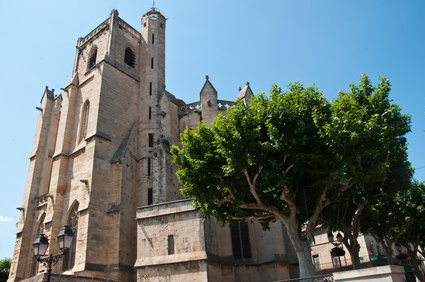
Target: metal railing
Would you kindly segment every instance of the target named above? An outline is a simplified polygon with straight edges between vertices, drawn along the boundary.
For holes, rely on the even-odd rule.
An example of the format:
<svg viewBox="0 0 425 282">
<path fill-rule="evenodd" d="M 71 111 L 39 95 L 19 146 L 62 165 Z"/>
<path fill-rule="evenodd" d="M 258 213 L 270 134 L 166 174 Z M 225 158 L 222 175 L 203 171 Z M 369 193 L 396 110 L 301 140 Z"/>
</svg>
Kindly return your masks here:
<svg viewBox="0 0 425 282">
<path fill-rule="evenodd" d="M 277 282 L 329 282 L 334 281 L 333 275 L 332 274 L 328 274 L 326 275 L 322 275 L 310 277 L 303 278 L 299 278 L 287 280 L 274 281 Z"/>
</svg>

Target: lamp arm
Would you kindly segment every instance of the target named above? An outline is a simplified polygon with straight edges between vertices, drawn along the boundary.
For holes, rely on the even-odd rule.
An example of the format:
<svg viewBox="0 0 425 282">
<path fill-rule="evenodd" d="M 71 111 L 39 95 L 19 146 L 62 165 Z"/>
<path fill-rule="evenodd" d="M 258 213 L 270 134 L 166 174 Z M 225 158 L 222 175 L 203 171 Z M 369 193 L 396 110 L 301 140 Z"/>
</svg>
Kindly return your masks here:
<svg viewBox="0 0 425 282">
<path fill-rule="evenodd" d="M 37 258 L 38 261 L 42 263 L 45 267 L 50 268 L 53 266 L 55 266 L 60 259 L 65 255 L 63 254 L 60 254 L 56 255 L 52 255 L 44 257 L 41 257 Z"/>
</svg>

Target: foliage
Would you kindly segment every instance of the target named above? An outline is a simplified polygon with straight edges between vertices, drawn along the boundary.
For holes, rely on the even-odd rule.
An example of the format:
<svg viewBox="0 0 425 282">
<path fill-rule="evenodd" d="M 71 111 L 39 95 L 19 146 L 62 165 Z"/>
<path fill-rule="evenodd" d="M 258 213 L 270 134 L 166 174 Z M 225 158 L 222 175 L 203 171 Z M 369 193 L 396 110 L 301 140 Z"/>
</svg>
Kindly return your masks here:
<svg viewBox="0 0 425 282">
<path fill-rule="evenodd" d="M 410 167 L 410 163 L 406 160 L 392 163 L 391 170 L 387 179 L 384 184 L 386 191 L 386 195 L 371 200 L 370 204 L 365 210 L 361 222 L 362 230 L 370 234 L 385 247 L 389 264 L 393 264 L 393 252 L 392 248 L 394 243 L 398 242 L 400 238 L 412 225 L 418 213 L 418 209 L 422 204 L 422 199 L 411 179 L 413 173 Z"/>
<path fill-rule="evenodd" d="M 410 117 L 401 113 L 401 109 L 389 99 L 390 85 L 386 78 L 382 78 L 377 87 L 373 87 L 367 76 L 362 75 L 359 85 L 351 84 L 349 92 L 340 92 L 337 98 L 332 105 L 333 120 L 324 130 L 328 135 L 341 164 L 340 169 L 340 176 L 348 183 L 346 192 L 337 194 L 337 198 L 333 199 L 333 204 L 324 211 L 324 225 L 333 230 L 341 230 L 344 235 L 343 241 L 351 256 L 354 268 L 360 268 L 359 252 L 360 246 L 357 241 L 360 230 L 360 217 L 363 211 L 368 205 L 371 199 L 385 195 L 391 189 L 398 190 L 404 186 L 384 185 L 389 173 L 398 172 L 399 180 L 410 181 L 409 167 L 405 170 L 389 169 L 390 165 L 407 159 L 405 134 L 410 131 Z"/>
<path fill-rule="evenodd" d="M 202 122 L 197 129 L 189 129 L 181 136 L 183 149 L 172 148 L 175 162 L 181 166 L 178 172 L 178 177 L 183 187 L 181 191 L 186 196 L 193 198 L 195 207 L 208 216 L 212 215 L 224 223 L 239 221 L 254 220 L 260 222 L 266 229 L 270 222 L 279 219 L 292 231 L 288 233 L 297 252 L 310 251 L 309 242 L 320 212 L 327 204 L 326 193 L 335 188 L 336 168 L 336 160 L 324 137 L 320 136 L 320 128 L 329 122 L 331 117 L 330 104 L 322 94 L 314 87 L 304 88 L 299 82 L 289 85 L 287 92 L 274 85 L 268 98 L 264 94 L 253 98 L 249 107 L 240 101 L 234 108 L 229 109 L 226 117 L 218 116 L 209 127 Z M 307 239 L 301 243 L 301 227 L 308 222 Z"/>
<path fill-rule="evenodd" d="M 406 203 L 406 207 L 402 207 L 405 211 L 405 213 L 409 215 L 411 222 L 410 226 L 404 231 L 398 239 L 398 243 L 404 246 L 413 265 L 416 277 L 421 281 L 425 281 L 423 274 L 420 267 L 420 261 L 419 257 L 425 258 L 424 246 L 425 248 L 425 238 L 424 240 L 425 230 L 425 182 L 418 182 L 417 180 L 413 180 L 408 191 L 405 192 L 407 200 Z M 402 256 L 407 254 L 402 253 L 397 256 Z"/>
<path fill-rule="evenodd" d="M 259 220 L 266 227 L 269 222 L 277 219 L 277 213 L 287 216 L 291 214 L 289 204 L 281 199 L 287 194 L 299 202 L 294 203 L 305 207 L 296 212 L 301 224 L 305 223 L 309 218 L 325 187 L 334 182 L 332 171 L 334 158 L 330 150 L 318 133 L 318 128 L 330 119 L 330 106 L 324 97 L 314 87 L 304 88 L 300 84 L 296 83 L 289 86 L 290 91 L 283 93 L 280 87 L 273 86 L 270 96 L 261 95 L 254 97 L 250 106 L 239 103 L 233 108 L 229 109 L 226 117 L 220 116 L 209 127 L 201 122 L 198 129 L 188 129 L 182 136 L 182 151 L 173 146 L 172 152 L 175 158 L 175 162 L 181 166 L 178 172 L 179 179 L 183 186 L 182 194 L 194 198 L 196 207 L 207 215 L 212 215 L 224 222 L 243 219 Z M 309 195 L 306 200 L 303 195 Z"/>
<path fill-rule="evenodd" d="M 319 215 L 333 201 L 337 201 L 343 193 L 348 191 L 361 201 L 365 201 L 370 194 L 383 192 L 379 184 L 385 180 L 390 158 L 396 157 L 397 148 L 405 144 L 404 136 L 409 130 L 410 118 L 401 114 L 399 107 L 392 104 L 388 97 L 390 89 L 389 81 L 382 77 L 379 87 L 374 88 L 367 77 L 363 75 L 359 86 L 352 84 L 349 92 L 340 92 L 338 98 L 331 104 L 314 86 L 305 88 L 299 83 L 290 84 L 286 92 L 274 84 L 268 97 L 263 94 L 253 97 L 250 106 L 240 102 L 228 111 L 226 117 L 218 116 L 209 127 L 202 121 L 196 129 L 188 129 L 181 135 L 182 149 L 173 146 L 171 151 L 176 164 L 180 165 L 177 175 L 182 185 L 181 194 L 193 198 L 195 207 L 207 216 L 213 216 L 223 223 L 252 220 L 260 222 L 266 229 L 271 221 L 279 220 L 286 226 L 289 236 L 298 256 L 301 277 L 311 276 L 313 272 L 310 244 L 312 233 L 320 220 Z M 302 227 L 306 231 L 302 237 Z"/>
<path fill-rule="evenodd" d="M 0 281 L 7 281 L 8 279 L 11 262 L 11 260 L 10 258 L 0 259 Z"/>
<path fill-rule="evenodd" d="M 372 193 L 379 193 L 381 186 L 370 187 L 370 184 L 385 180 L 389 163 L 389 157 L 396 158 L 398 153 L 404 153 L 399 149 L 406 145 L 405 135 L 410 131 L 410 116 L 403 115 L 399 106 L 389 100 L 390 84 L 387 78 L 380 78 L 380 82 L 377 87 L 373 87 L 368 77 L 363 74 L 359 85 L 351 84 L 349 92 L 340 92 L 332 107 L 332 122 L 326 126 L 326 132 L 335 151 L 340 159 L 341 166 L 340 171 L 345 179 L 356 186 L 356 191 L 360 192 L 360 198 L 366 199 Z M 376 190 L 368 193 L 372 189 Z"/>
</svg>

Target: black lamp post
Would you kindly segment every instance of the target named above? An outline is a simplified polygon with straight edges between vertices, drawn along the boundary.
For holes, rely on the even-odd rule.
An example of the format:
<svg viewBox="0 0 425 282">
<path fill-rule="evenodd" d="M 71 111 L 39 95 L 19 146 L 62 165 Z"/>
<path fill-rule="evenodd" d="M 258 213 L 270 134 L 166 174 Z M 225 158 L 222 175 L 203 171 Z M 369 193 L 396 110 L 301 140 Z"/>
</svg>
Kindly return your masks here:
<svg viewBox="0 0 425 282">
<path fill-rule="evenodd" d="M 335 243 L 334 241 L 334 237 L 332 233 L 333 232 L 328 232 L 327 235 L 328 239 L 331 244 L 335 246 L 336 247 L 331 250 L 331 254 L 334 256 L 338 256 L 340 268 L 340 271 L 342 271 L 342 266 L 341 262 L 340 257 L 341 256 L 345 254 L 345 252 L 342 247 L 343 237 L 339 231 L 336 237 L 337 241 Z"/>
<path fill-rule="evenodd" d="M 59 233 L 58 237 L 59 247 L 62 253 L 63 254 L 53 255 L 51 253 L 48 257 L 43 257 L 48 247 L 49 243 L 47 238 L 42 234 L 35 240 L 33 244 L 34 254 L 38 261 L 42 263 L 47 267 L 48 275 L 47 282 L 50 282 L 51 273 L 52 269 L 52 266 L 56 265 L 60 258 L 64 256 L 70 248 L 73 240 L 74 235 L 72 231 L 68 226 L 64 226 Z"/>
</svg>

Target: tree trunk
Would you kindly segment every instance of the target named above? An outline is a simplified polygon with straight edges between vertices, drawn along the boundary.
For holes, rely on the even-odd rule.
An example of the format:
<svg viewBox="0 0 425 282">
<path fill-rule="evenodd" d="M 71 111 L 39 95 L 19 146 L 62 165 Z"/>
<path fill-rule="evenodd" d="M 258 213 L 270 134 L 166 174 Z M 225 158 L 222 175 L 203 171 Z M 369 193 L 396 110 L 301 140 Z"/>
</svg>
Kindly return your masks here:
<svg viewBox="0 0 425 282">
<path fill-rule="evenodd" d="M 353 270 L 362 268 L 361 267 L 361 265 L 359 255 L 360 246 L 357 241 L 358 240 L 351 240 L 351 246 L 347 241 L 347 245 L 345 241 L 344 240 L 344 244 L 346 248 L 350 254 Z"/>
<path fill-rule="evenodd" d="M 390 242 L 386 242 L 388 243 L 383 245 L 386 247 L 386 254 L 389 266 L 390 265 L 394 265 L 394 261 L 392 245 L 393 242 L 392 241 Z"/>
<path fill-rule="evenodd" d="M 302 278 L 311 277 L 315 275 L 314 273 L 314 269 L 312 261 L 311 253 L 311 249 L 310 251 L 303 250 L 305 251 L 298 252 L 297 250 L 297 256 L 299 264 L 299 272 L 300 278 Z"/>
<path fill-rule="evenodd" d="M 406 248 L 412 263 L 414 267 L 414 273 L 415 275 L 418 279 L 419 280 L 423 282 L 425 281 L 423 274 L 419 266 L 419 264 L 417 258 L 417 250 L 415 247 L 415 251 L 413 251 L 409 248 L 411 247 L 408 247 Z"/>
<path fill-rule="evenodd" d="M 311 240 L 310 236 L 307 235 L 305 239 L 301 240 L 301 239 L 298 235 L 296 223 L 290 223 L 286 225 L 287 229 L 287 232 L 292 244 L 296 251 L 299 264 L 299 277 L 301 278 L 310 277 L 314 276 L 314 269 L 312 261 L 311 250 L 311 246 L 310 244 Z"/>
<path fill-rule="evenodd" d="M 344 245 L 346 245 L 351 257 L 352 265 L 353 269 L 360 269 L 361 265 L 359 256 L 360 246 L 357 239 L 358 239 L 360 228 L 360 216 L 368 202 L 367 200 L 360 203 L 356 203 L 355 199 L 353 199 L 353 203 L 354 202 L 358 208 L 353 217 L 351 223 L 351 234 L 345 235 L 346 231 L 348 234 L 349 228 L 344 228 L 344 237 Z M 348 245 L 348 239 L 350 239 L 350 243 Z"/>
</svg>

